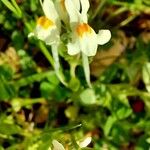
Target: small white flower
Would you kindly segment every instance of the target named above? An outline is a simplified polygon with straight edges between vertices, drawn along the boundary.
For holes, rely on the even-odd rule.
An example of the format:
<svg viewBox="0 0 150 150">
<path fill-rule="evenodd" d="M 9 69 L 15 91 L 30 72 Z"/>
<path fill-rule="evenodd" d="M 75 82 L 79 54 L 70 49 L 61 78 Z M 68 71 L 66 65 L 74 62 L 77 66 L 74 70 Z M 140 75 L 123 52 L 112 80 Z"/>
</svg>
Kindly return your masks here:
<svg viewBox="0 0 150 150">
<path fill-rule="evenodd" d="M 58 14 L 56 10 L 53 2 L 51 1 L 53 0 L 44 0 L 42 3 L 42 0 L 40 0 L 45 16 L 42 16 L 38 18 L 36 27 L 34 33 L 30 34 L 31 35 L 35 34 L 33 35 L 35 36 L 39 39 L 43 41 L 48 45 L 51 45 L 59 42 L 60 38 L 60 20 Z"/>
<path fill-rule="evenodd" d="M 57 76 L 61 82 L 65 85 L 67 85 L 67 83 L 66 83 L 63 75 L 60 71 L 60 67 L 59 58 L 58 48 L 60 43 L 60 37 L 61 25 L 61 21 L 57 11 L 54 3 L 53 0 L 40 0 L 41 5 L 44 12 L 45 16 L 42 16 L 38 18 L 36 27 L 34 31 L 27 36 L 31 37 L 29 36 L 35 36 L 39 39 L 45 42 L 46 44 L 51 46 L 52 55 L 54 60 L 54 69 Z M 47 56 L 49 53 L 50 52 L 47 52 Z"/>
<path fill-rule="evenodd" d="M 79 147 L 81 148 L 85 148 L 86 147 L 91 143 L 92 139 L 92 137 L 88 136 L 90 137 L 87 137 L 82 141 L 79 143 Z"/>
<path fill-rule="evenodd" d="M 53 146 L 53 150 L 65 150 L 62 144 L 57 141 L 58 140 L 53 140 L 52 142 Z"/>
<path fill-rule="evenodd" d="M 111 36 L 111 34 L 109 30 L 99 30 L 99 32 L 97 35 L 95 32 L 92 28 L 88 23 L 87 14 L 87 12 L 89 8 L 89 1 L 87 0 L 65 0 L 65 6 L 67 11 L 69 15 L 70 23 L 72 31 L 73 31 L 72 36 L 72 41 L 67 45 L 68 49 L 68 54 L 73 55 L 80 53 L 78 52 L 83 52 L 85 55 L 90 56 L 94 56 L 96 53 L 98 45 L 102 45 L 106 43 L 110 40 Z M 80 11 L 81 9 L 81 13 Z"/>
</svg>

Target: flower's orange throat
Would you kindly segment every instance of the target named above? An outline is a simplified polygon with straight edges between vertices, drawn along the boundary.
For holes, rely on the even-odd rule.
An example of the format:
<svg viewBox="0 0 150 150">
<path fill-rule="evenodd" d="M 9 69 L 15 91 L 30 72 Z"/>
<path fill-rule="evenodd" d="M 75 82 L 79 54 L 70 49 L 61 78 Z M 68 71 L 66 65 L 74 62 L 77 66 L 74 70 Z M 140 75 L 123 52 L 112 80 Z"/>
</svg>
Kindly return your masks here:
<svg viewBox="0 0 150 150">
<path fill-rule="evenodd" d="M 84 23 L 79 25 L 78 25 L 76 29 L 77 34 L 81 37 L 86 33 L 91 33 L 92 32 L 91 28 L 88 24 Z"/>
<path fill-rule="evenodd" d="M 46 17 L 45 16 L 41 16 L 43 17 L 38 18 L 37 23 L 37 25 L 39 25 L 45 29 L 48 29 L 49 27 L 54 25 L 54 22 Z"/>
</svg>

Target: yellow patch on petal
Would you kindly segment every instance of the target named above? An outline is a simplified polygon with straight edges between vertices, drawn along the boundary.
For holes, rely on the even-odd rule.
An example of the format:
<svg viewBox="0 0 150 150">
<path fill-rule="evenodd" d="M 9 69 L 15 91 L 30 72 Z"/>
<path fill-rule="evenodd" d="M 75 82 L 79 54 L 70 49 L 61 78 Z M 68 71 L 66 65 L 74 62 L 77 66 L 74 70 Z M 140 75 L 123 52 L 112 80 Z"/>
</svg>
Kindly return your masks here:
<svg viewBox="0 0 150 150">
<path fill-rule="evenodd" d="M 49 28 L 49 27 L 54 25 L 54 22 L 46 17 L 44 16 L 43 16 L 39 18 L 38 17 L 37 24 L 41 26 L 45 29 Z"/>
<path fill-rule="evenodd" d="M 84 23 L 79 25 L 78 25 L 76 29 L 77 34 L 81 37 L 82 37 L 84 33 L 91 33 L 92 32 L 91 28 L 88 24 Z"/>
</svg>

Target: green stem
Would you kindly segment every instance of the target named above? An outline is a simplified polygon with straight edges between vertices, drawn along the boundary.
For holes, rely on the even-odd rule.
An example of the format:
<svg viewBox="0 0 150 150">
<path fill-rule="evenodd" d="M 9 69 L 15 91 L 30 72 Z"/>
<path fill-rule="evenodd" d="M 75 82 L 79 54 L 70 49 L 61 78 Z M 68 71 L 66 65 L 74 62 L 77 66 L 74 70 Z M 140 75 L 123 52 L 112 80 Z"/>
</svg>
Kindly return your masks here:
<svg viewBox="0 0 150 150">
<path fill-rule="evenodd" d="M 106 22 L 107 22 L 116 16 L 119 15 L 124 12 L 128 10 L 126 9 L 128 8 L 122 7 L 120 8 L 113 13 L 110 14 L 106 20 Z"/>
<path fill-rule="evenodd" d="M 106 2 L 106 0 L 105 0 L 101 1 L 101 2 L 98 6 L 95 12 L 91 18 L 92 21 L 97 15 L 105 4 Z"/>
<path fill-rule="evenodd" d="M 39 41 L 39 46 L 42 52 L 45 56 L 54 69 L 57 76 L 60 81 L 66 86 L 67 86 L 67 83 L 66 83 L 63 75 L 61 71 L 59 70 L 61 70 L 60 67 L 59 61 L 58 48 L 58 44 L 55 44 L 51 45 L 51 47 L 53 58 L 50 53 L 42 41 Z"/>
<path fill-rule="evenodd" d="M 78 128 L 82 127 L 82 124 L 78 124 L 76 125 L 68 125 L 63 127 L 48 129 L 44 130 L 43 132 L 49 133 L 52 132 L 66 132 L 77 129 Z"/>
<path fill-rule="evenodd" d="M 52 74 L 54 74 L 54 71 L 47 71 L 49 72 L 44 72 L 32 75 L 31 75 L 28 77 L 22 78 L 19 80 L 15 82 L 15 84 L 17 88 L 28 85 L 36 81 L 41 81 L 43 79 L 48 77 Z"/>
<path fill-rule="evenodd" d="M 67 82 L 66 84 L 65 79 L 63 73 L 62 74 L 59 61 L 58 48 L 58 44 L 54 44 L 50 47 L 52 47 L 52 53 L 54 60 L 54 68 L 56 75 L 61 82 L 62 83 L 66 86 L 67 86 Z"/>
<path fill-rule="evenodd" d="M 45 103 L 46 102 L 44 98 L 38 98 L 34 99 L 23 99 L 22 104 L 22 106 L 25 106 L 34 104 L 39 103 Z M 21 100 L 22 100 L 22 99 L 21 98 Z"/>
<path fill-rule="evenodd" d="M 42 41 L 38 41 L 40 42 L 38 44 L 42 52 L 52 66 L 53 67 L 54 67 L 54 63 L 53 58 L 48 50 Z"/>
<path fill-rule="evenodd" d="M 71 77 L 75 77 L 75 71 L 77 64 L 75 63 L 70 63 L 70 73 Z"/>
<path fill-rule="evenodd" d="M 141 96 L 145 97 L 150 98 L 150 93 L 138 90 L 137 88 L 132 86 L 133 85 L 125 84 L 118 84 L 112 85 L 114 84 L 109 84 L 105 86 L 109 87 L 107 88 L 111 88 L 109 89 L 115 94 L 121 93 L 126 95 L 129 96 Z"/>
<path fill-rule="evenodd" d="M 123 6 L 127 7 L 129 4 L 126 2 L 124 2 L 114 1 L 113 4 L 119 6 Z"/>
<path fill-rule="evenodd" d="M 16 0 L 11 0 L 12 3 L 16 9 L 17 13 L 20 19 L 22 17 L 22 13 L 21 10 L 16 2 Z"/>
<path fill-rule="evenodd" d="M 91 86 L 90 77 L 90 70 L 89 65 L 88 56 L 86 56 L 83 52 L 82 54 L 82 61 L 84 70 L 85 78 L 87 83 L 90 88 L 93 86 Z"/>
<path fill-rule="evenodd" d="M 131 22 L 133 20 L 138 16 L 136 15 L 132 15 L 134 16 L 131 16 L 126 19 L 119 24 L 119 26 L 124 26 Z"/>
</svg>

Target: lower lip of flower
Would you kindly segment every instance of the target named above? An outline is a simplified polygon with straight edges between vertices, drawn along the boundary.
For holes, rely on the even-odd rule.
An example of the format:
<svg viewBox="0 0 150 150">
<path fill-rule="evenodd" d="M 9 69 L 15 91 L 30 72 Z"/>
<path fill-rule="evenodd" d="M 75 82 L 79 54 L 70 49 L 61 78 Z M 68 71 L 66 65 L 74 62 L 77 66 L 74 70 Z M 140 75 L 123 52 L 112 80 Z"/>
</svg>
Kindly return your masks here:
<svg viewBox="0 0 150 150">
<path fill-rule="evenodd" d="M 91 33 L 92 32 L 91 28 L 88 24 L 84 23 L 79 25 L 78 25 L 76 29 L 76 31 L 79 36 L 80 37 L 81 37 L 86 33 Z"/>
<path fill-rule="evenodd" d="M 37 23 L 37 25 L 39 25 L 43 27 L 44 29 L 48 29 L 49 27 L 54 25 L 54 22 L 46 17 L 45 16 L 41 16 L 43 17 L 38 18 Z"/>
</svg>

